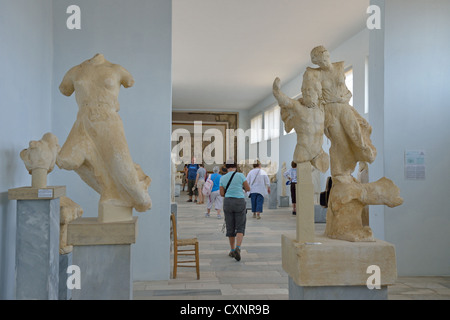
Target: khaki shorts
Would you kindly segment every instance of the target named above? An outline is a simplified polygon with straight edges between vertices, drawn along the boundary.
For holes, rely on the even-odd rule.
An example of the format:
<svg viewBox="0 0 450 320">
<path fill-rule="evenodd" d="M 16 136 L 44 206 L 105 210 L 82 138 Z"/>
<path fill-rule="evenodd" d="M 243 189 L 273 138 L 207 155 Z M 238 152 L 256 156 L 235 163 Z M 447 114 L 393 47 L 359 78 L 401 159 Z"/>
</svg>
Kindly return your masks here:
<svg viewBox="0 0 450 320">
<path fill-rule="evenodd" d="M 205 185 L 205 180 L 202 179 L 198 181 L 197 184 L 197 188 L 200 190 L 202 190 L 204 183 Z"/>
</svg>

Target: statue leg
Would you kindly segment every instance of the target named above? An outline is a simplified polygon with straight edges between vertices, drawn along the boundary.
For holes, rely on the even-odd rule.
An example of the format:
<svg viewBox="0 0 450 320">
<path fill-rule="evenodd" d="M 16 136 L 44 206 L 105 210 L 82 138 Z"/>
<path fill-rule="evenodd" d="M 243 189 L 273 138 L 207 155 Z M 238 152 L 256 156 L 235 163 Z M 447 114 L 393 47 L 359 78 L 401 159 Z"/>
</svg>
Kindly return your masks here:
<svg viewBox="0 0 450 320">
<path fill-rule="evenodd" d="M 87 136 L 83 125 L 76 121 L 68 136 L 68 137 L 57 156 L 56 161 L 57 166 L 61 169 L 70 170 L 76 170 L 84 163 L 89 145 L 91 141 Z"/>
<path fill-rule="evenodd" d="M 331 190 L 327 212 L 327 224 L 325 234 L 331 238 L 355 242 L 370 241 L 374 241 L 372 231 L 369 226 L 364 226 L 362 222 L 362 215 L 365 205 L 361 200 L 364 191 L 360 184 L 350 179 L 344 183 L 337 179 L 333 179 L 333 185 Z"/>
<path fill-rule="evenodd" d="M 349 144 L 353 145 L 352 149 L 357 161 L 363 161 L 371 163 L 375 160 L 377 152 L 371 141 L 370 136 L 372 129 L 369 123 L 363 118 L 359 114 L 353 107 L 347 104 L 334 103 L 326 105 L 326 110 L 332 114 L 334 118 L 339 119 L 341 131 L 342 129 L 348 138 Z"/>
<path fill-rule="evenodd" d="M 374 182 L 365 184 L 361 184 L 365 191 L 362 193 L 360 201 L 368 205 L 386 205 L 389 207 L 393 207 L 401 205 L 403 203 L 403 199 L 400 196 L 400 189 L 389 179 L 384 177 Z"/>
<path fill-rule="evenodd" d="M 135 164 L 132 160 L 126 140 L 122 122 L 117 115 L 117 119 L 113 120 L 96 123 L 96 133 L 94 141 L 102 159 L 111 183 L 106 187 L 109 190 L 102 195 L 101 202 L 116 203 L 122 202 L 124 206 L 134 207 L 138 211 L 142 212 L 148 210 L 151 206 L 151 200 L 147 190 L 151 180 L 142 170 L 139 166 Z"/>
<path fill-rule="evenodd" d="M 332 238 L 340 239 L 350 241 L 373 241 L 373 236 L 370 227 L 363 225 L 362 216 L 366 205 L 386 205 L 390 207 L 394 207 L 403 203 L 403 199 L 400 196 L 400 190 L 391 180 L 384 177 L 375 182 L 362 184 L 355 181 L 349 181 L 345 183 L 333 180 L 333 186 L 330 194 L 329 207 L 327 213 L 327 218 L 326 235 Z"/>
<path fill-rule="evenodd" d="M 330 162 L 330 158 L 328 154 L 322 150 L 321 151 L 316 157 L 311 160 L 311 164 L 316 168 L 323 173 L 324 173 L 328 170 Z"/>
</svg>

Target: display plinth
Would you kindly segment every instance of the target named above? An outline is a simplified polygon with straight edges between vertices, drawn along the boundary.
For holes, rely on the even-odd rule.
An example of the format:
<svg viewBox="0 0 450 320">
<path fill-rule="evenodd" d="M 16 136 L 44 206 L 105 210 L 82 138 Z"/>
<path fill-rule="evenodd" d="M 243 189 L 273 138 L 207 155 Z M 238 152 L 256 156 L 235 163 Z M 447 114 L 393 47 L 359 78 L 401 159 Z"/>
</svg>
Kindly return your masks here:
<svg viewBox="0 0 450 320">
<path fill-rule="evenodd" d="M 315 243 L 300 243 L 296 240 L 294 235 L 282 235 L 282 267 L 288 274 L 291 280 L 290 287 L 290 298 L 295 299 L 307 298 L 336 299 L 387 299 L 387 286 L 395 283 L 397 276 L 395 249 L 393 245 L 380 239 L 373 242 L 353 242 L 331 239 L 320 233 L 315 233 Z M 367 270 L 371 266 L 377 266 L 380 271 L 380 289 L 371 289 L 367 288 L 368 279 L 373 274 Z"/>
<path fill-rule="evenodd" d="M 62 197 L 66 194 L 66 186 L 48 186 L 44 188 L 26 187 L 22 187 L 8 190 L 8 200 L 39 200 L 54 199 Z"/>
<path fill-rule="evenodd" d="M 326 223 L 326 220 L 327 208 L 325 208 L 320 205 L 314 205 L 314 222 L 317 223 Z"/>
<path fill-rule="evenodd" d="M 98 212 L 98 221 L 104 223 L 116 222 L 123 221 L 133 221 L 133 208 L 131 207 L 116 206 L 116 205 L 105 203 L 99 203 Z"/>
<path fill-rule="evenodd" d="M 277 192 L 277 183 L 270 183 L 270 194 L 268 195 L 269 199 L 268 208 L 271 209 L 277 209 L 278 205 Z"/>
<path fill-rule="evenodd" d="M 70 252 L 69 253 L 61 254 L 59 256 L 59 300 L 71 300 L 72 298 L 72 289 L 70 289 L 67 285 L 67 281 L 69 277 L 69 274 L 67 273 L 68 267 L 72 265 L 73 259 L 73 254 L 74 253 Z"/>
<path fill-rule="evenodd" d="M 72 289 L 72 296 L 73 300 L 125 300 L 132 299 L 133 290 L 132 281 L 131 254 L 131 244 L 136 243 L 137 233 L 137 216 L 130 221 L 113 222 L 107 223 L 100 222 L 95 218 L 79 218 L 75 220 L 68 225 L 68 244 L 73 246 L 73 264 L 80 268 L 81 280 L 81 289 Z"/>
<path fill-rule="evenodd" d="M 179 184 L 175 184 L 174 195 L 176 197 L 180 197 L 181 191 L 181 185 Z"/>
<path fill-rule="evenodd" d="M 24 187 L 8 190 L 8 196 L 9 200 L 17 200 L 16 258 L 16 299 L 21 300 L 25 299 L 50 300 L 57 300 L 59 292 L 59 254 L 60 232 L 60 201 L 59 197 L 65 195 L 65 186 L 40 188 Z"/>
<path fill-rule="evenodd" d="M 289 196 L 280 196 L 280 202 L 279 206 L 282 207 L 289 207 Z"/>
</svg>

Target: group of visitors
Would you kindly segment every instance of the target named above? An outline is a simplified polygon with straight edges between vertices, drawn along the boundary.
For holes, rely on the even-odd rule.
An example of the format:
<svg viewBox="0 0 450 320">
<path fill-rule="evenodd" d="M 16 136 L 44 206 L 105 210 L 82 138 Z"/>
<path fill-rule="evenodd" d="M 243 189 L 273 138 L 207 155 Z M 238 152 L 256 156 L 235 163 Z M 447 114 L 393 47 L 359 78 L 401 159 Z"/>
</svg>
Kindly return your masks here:
<svg viewBox="0 0 450 320">
<path fill-rule="evenodd" d="M 241 252 L 240 248 L 245 234 L 247 205 L 244 197 L 250 197 L 253 218 L 260 219 L 263 211 L 264 198 L 270 193 L 270 181 L 268 175 L 261 167 L 261 163 L 258 159 L 253 165 L 253 169 L 246 176 L 242 173 L 237 171 L 237 165 L 234 163 L 227 163 L 224 167 L 214 166 L 212 174 L 208 176 L 208 174 L 203 164 L 195 164 L 194 158 L 191 164 L 185 165 L 184 176 L 188 186 L 189 198 L 188 202 L 195 202 L 202 205 L 206 199 L 201 190 L 207 180 L 211 180 L 211 189 L 207 197 L 207 211 L 204 216 L 209 218 L 213 204 L 217 213 L 217 218 L 222 219 L 221 213 L 222 207 L 225 217 L 226 235 L 229 239 L 230 249 L 229 256 L 234 258 L 239 262 L 241 259 Z M 289 180 L 293 209 L 293 215 L 296 215 L 296 187 L 297 181 L 296 168 L 296 164 L 293 160 L 290 169 L 282 174 Z M 185 181 L 183 181 L 183 189 L 184 191 Z"/>
<path fill-rule="evenodd" d="M 222 168 L 215 166 L 212 174 L 208 176 L 203 164 L 195 164 L 193 159 L 192 163 L 185 166 L 185 176 L 187 181 L 189 196 L 188 202 L 195 202 L 198 204 L 203 204 L 205 200 L 202 190 L 206 180 L 211 180 L 212 187 L 207 197 L 207 211 L 204 217 L 210 217 L 212 207 L 214 204 L 218 219 L 222 218 L 221 213 L 222 207 L 225 218 L 226 236 L 229 238 L 230 248 L 229 256 L 234 258 L 239 262 L 241 258 L 241 253 L 240 248 L 245 233 L 246 221 L 247 203 L 245 199 L 247 197 L 251 198 L 251 203 L 253 218 L 260 219 L 263 211 L 264 198 L 270 193 L 270 181 L 267 174 L 261 167 L 261 161 L 256 161 L 252 169 L 246 177 L 242 172 L 237 172 L 237 165 L 234 163 L 228 163 Z"/>
</svg>

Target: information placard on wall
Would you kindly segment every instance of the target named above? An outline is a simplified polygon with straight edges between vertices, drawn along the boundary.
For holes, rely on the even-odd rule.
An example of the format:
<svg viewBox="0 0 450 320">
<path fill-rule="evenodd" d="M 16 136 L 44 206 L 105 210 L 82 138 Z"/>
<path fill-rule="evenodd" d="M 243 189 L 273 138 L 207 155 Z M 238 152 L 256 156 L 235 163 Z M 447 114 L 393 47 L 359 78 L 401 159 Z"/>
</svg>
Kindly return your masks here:
<svg viewBox="0 0 450 320">
<path fill-rule="evenodd" d="M 425 180 L 425 174 L 426 170 L 425 161 L 425 150 L 405 150 L 405 179 L 412 180 Z"/>
</svg>

